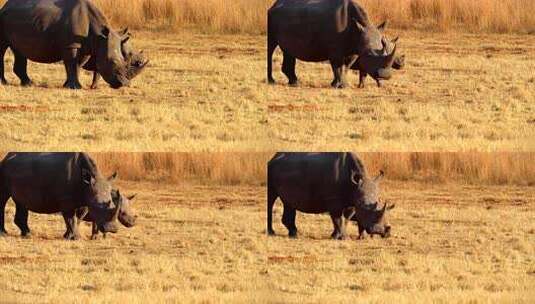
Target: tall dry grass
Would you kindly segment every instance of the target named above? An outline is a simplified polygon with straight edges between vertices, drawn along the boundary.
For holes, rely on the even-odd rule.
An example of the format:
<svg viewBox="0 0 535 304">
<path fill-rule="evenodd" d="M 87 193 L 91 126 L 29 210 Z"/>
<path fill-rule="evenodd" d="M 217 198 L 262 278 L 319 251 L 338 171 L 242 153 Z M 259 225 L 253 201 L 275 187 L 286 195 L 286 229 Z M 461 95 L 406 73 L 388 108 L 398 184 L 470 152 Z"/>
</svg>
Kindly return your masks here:
<svg viewBox="0 0 535 304">
<path fill-rule="evenodd" d="M 535 33 L 535 1 L 531 0 L 358 0 L 376 20 L 389 19 L 394 27 L 410 29 L 445 30 L 457 30 L 495 32 L 502 33 L 508 32 Z"/>
<path fill-rule="evenodd" d="M 380 170 L 385 170 L 387 179 L 402 181 L 414 181 L 430 183 L 463 183 L 467 184 L 535 186 L 535 152 L 499 152 L 493 153 L 463 152 L 368 152 L 357 154 L 363 161 L 370 175 L 374 175 Z M 90 153 L 102 171 L 106 173 L 117 171 L 121 179 L 135 181 L 156 181 L 168 183 L 194 183 L 221 185 L 265 185 L 266 165 L 273 153 L 248 152 L 240 153 L 231 152 L 209 153 L 158 153 L 102 152 L 100 153 Z M 0 153 L 0 160 L 4 157 L 5 153 Z"/>
<path fill-rule="evenodd" d="M 385 170 L 388 178 L 394 180 L 418 181 L 432 183 L 443 183 L 454 182 L 474 184 L 511 185 L 535 185 L 535 153 L 481 153 L 477 152 L 455 153 L 394 153 L 386 152 L 382 153 L 362 153 L 358 154 L 365 164 L 369 173 L 374 174 L 380 169 Z M 101 168 L 107 172 L 117 170 L 123 179 L 138 180 L 150 179 L 171 182 L 196 182 L 220 184 L 265 184 L 266 164 L 271 157 L 273 153 L 94 153 L 93 155 Z"/>
<path fill-rule="evenodd" d="M 175 30 L 194 27 L 205 32 L 230 33 L 249 33 L 256 34 L 265 32 L 266 26 L 266 11 L 271 2 L 270 0 L 94 0 L 97 6 L 102 9 L 113 25 L 128 26 L 137 29 L 144 29 L 148 28 L 166 30 Z"/>
<path fill-rule="evenodd" d="M 266 10 L 276 1 L 272 0 L 93 0 L 115 26 L 129 26 L 136 29 L 148 29 L 175 30 L 194 27 L 206 32 L 229 33 L 264 33 L 266 29 Z M 389 19 L 395 27 L 410 29 L 441 30 L 466 30 L 470 31 L 535 33 L 535 1 L 530 0 L 371 0 L 356 0 L 367 10 L 375 21 Z M 6 0 L 0 0 L 1 4 Z"/>
</svg>

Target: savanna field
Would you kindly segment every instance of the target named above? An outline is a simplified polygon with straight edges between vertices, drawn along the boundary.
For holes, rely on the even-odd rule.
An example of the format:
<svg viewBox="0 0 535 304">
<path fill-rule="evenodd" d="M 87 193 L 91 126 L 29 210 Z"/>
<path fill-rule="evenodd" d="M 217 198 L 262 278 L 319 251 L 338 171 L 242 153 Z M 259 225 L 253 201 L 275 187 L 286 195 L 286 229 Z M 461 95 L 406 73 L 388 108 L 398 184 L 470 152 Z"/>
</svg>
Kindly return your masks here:
<svg viewBox="0 0 535 304">
<path fill-rule="evenodd" d="M 95 1 L 117 29 L 128 26 L 133 34 L 132 43 L 136 49 L 143 49 L 152 62 L 128 89 L 112 90 L 103 82 L 98 90 L 89 90 L 90 73 L 82 74 L 83 91 L 72 92 L 61 88 L 66 74 L 62 64 L 47 65 L 30 63 L 29 74 L 36 84 L 31 88 L 22 88 L 11 69 L 13 58 L 9 51 L 6 60 L 6 75 L 11 85 L 0 87 L 0 144 L 15 149 L 30 149 L 37 146 L 42 149 L 116 151 L 261 151 L 268 149 L 337 150 L 353 147 L 368 151 L 461 150 L 529 150 L 533 148 L 535 113 L 534 107 L 535 21 L 529 12 L 535 9 L 533 1 L 441 1 L 361 1 L 375 23 L 390 19 L 387 37 L 400 36 L 399 53 L 407 56 L 406 67 L 379 89 L 369 78 L 365 89 L 357 89 L 357 75 L 348 75 L 350 88 L 335 91 L 328 86 L 332 76 L 328 65 L 298 62 L 297 71 L 302 84 L 296 88 L 288 87 L 284 75 L 280 73 L 281 53 L 277 50 L 274 67 L 277 85 L 267 86 L 265 73 L 266 10 L 273 1 L 229 1 L 217 0 L 157 1 L 153 0 L 113 1 Z"/>
<path fill-rule="evenodd" d="M 268 237 L 265 232 L 265 163 L 270 157 L 270 153 L 204 153 L 162 154 L 94 153 L 95 158 L 105 174 L 118 170 L 122 179 L 115 184 L 126 194 L 138 193 L 133 205 L 139 218 L 136 226 L 94 241 L 89 241 L 90 227 L 84 223 L 80 229 L 84 240 L 71 242 L 62 240 L 64 225 L 60 216 L 30 214 L 31 239 L 22 239 L 13 223 L 14 205 L 8 202 L 6 217 L 8 236 L 0 239 L 0 286 L 3 302 L 65 302 L 98 303 L 122 301 L 139 302 L 157 302 L 174 301 L 196 303 L 252 302 L 271 303 L 377 302 L 392 301 L 405 303 L 420 302 L 494 302 L 529 303 L 534 297 L 535 207 L 533 153 L 440 153 L 360 153 L 371 174 L 380 168 L 388 168 L 386 181 L 382 185 L 382 199 L 397 203 L 389 218 L 394 233 L 389 239 L 373 238 L 356 240 L 356 227 L 349 225 L 350 239 L 343 241 L 330 240 L 331 220 L 327 215 L 297 214 L 297 224 L 300 234 L 298 239 L 289 239 L 281 222 L 282 204 L 276 203 L 274 218 L 276 236 Z M 403 176 L 405 169 L 411 173 L 411 177 Z"/>
<path fill-rule="evenodd" d="M 81 72 L 82 90 L 72 91 L 61 88 L 66 76 L 62 63 L 47 65 L 30 62 L 27 70 L 35 86 L 22 88 L 12 70 L 13 56 L 9 50 L 4 61 L 8 85 L 0 87 L 0 151 L 89 151 L 106 177 L 117 170 L 120 179 L 114 184 L 125 195 L 137 194 L 132 206 L 138 217 L 136 226 L 90 241 L 91 224 L 81 223 L 79 241 L 63 241 L 65 225 L 61 215 L 29 214 L 30 238 L 22 238 L 14 221 L 15 207 L 12 200 L 8 201 L 5 218 L 8 235 L 0 238 L 0 303 L 163 303 L 533 303 L 535 296 L 535 152 L 535 0 L 357 0 L 368 12 L 374 24 L 388 19 L 387 38 L 400 37 L 397 53 L 406 55 L 406 65 L 379 89 L 369 76 L 363 89 L 357 88 L 358 75 L 349 71 L 347 89 L 331 89 L 332 72 L 329 64 L 296 62 L 300 86 L 290 87 L 281 71 L 282 54 L 279 48 L 274 56 L 274 86 L 266 83 L 266 12 L 275 0 L 93 0 L 116 29 L 130 28 L 132 45 L 146 54 L 151 63 L 127 88 L 113 90 L 102 80 L 98 89 L 89 89 L 92 73 Z M 371 176 L 384 169 L 380 199 L 397 205 L 388 215 L 392 237 L 357 239 L 357 226 L 348 224 L 348 240 L 331 240 L 332 223 L 329 215 L 297 214 L 298 239 L 290 239 L 281 221 L 283 204 L 277 199 L 273 220 L 275 236 L 266 235 L 266 164 L 276 151 L 357 151 Z"/>
</svg>

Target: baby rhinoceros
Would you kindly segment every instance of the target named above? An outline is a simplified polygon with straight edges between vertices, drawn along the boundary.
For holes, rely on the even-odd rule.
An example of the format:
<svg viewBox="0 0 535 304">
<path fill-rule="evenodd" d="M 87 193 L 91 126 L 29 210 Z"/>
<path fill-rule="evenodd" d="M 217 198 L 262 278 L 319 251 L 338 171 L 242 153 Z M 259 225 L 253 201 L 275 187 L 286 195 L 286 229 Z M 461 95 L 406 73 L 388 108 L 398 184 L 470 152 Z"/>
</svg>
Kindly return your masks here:
<svg viewBox="0 0 535 304">
<path fill-rule="evenodd" d="M 369 74 L 376 82 L 378 87 L 382 87 L 381 80 L 387 80 L 391 78 L 392 74 L 384 75 L 378 75 L 370 74 L 367 72 L 367 66 L 374 63 L 369 61 L 371 59 L 364 57 L 359 57 L 352 65 L 350 64 L 352 70 L 359 71 L 359 88 L 364 88 L 365 84 L 365 79 Z M 388 59 L 388 63 L 393 69 L 400 70 L 405 66 L 405 55 L 395 56 L 397 45 L 394 45 L 394 49 Z M 391 43 L 396 43 L 399 38 L 395 38 Z"/>
<path fill-rule="evenodd" d="M 118 219 L 121 224 L 128 228 L 135 226 L 137 217 L 132 210 L 131 205 L 131 201 L 135 198 L 136 194 L 126 197 L 121 194 L 119 190 L 113 189 L 111 193 L 112 199 L 114 204 L 119 210 Z M 94 240 L 98 238 L 99 231 L 103 232 L 103 237 L 106 238 L 106 232 L 99 230 L 96 224 L 91 215 L 87 212 L 87 208 L 82 208 L 77 211 L 77 216 L 80 223 L 80 219 L 81 220 L 92 223 L 92 230 L 91 239 Z"/>
</svg>

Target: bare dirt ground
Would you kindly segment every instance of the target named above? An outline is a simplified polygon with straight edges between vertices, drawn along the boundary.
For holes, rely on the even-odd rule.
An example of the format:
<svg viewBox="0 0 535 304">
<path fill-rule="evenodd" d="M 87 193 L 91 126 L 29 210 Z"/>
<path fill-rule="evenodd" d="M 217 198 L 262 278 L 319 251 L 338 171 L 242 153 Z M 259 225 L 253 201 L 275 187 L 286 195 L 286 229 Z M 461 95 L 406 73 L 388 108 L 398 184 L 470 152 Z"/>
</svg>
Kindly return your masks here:
<svg viewBox="0 0 535 304">
<path fill-rule="evenodd" d="M 348 146 L 374 151 L 471 150 L 485 151 L 506 150 L 533 150 L 535 134 L 535 35 L 506 35 L 406 32 L 389 29 L 388 37 L 400 36 L 399 53 L 407 56 L 406 69 L 395 73 L 392 80 L 384 82 L 384 88 L 377 88 L 374 81 L 368 77 L 366 88 L 357 89 L 358 76 L 351 72 L 347 75 L 350 87 L 343 90 L 331 90 L 332 73 L 329 64 L 297 62 L 297 74 L 301 82 L 298 87 L 288 87 L 286 78 L 280 71 L 283 56 L 279 50 L 274 65 L 277 84 L 268 89 L 269 137 L 274 145 L 281 149 L 345 150 Z"/>
<path fill-rule="evenodd" d="M 20 87 L 18 79 L 12 71 L 13 58 L 10 51 L 6 61 L 6 76 L 10 85 L 0 87 L 0 145 L 12 149 L 84 150 L 101 151 L 180 151 L 258 150 L 267 147 L 265 126 L 267 119 L 262 68 L 265 64 L 263 51 L 264 40 L 256 36 L 194 34 L 185 32 L 171 34 L 133 31 L 134 37 L 131 41 L 136 48 L 144 50 L 151 62 L 144 72 L 133 81 L 130 88 L 112 90 L 103 80 L 99 89 L 90 91 L 91 74 L 83 73 L 81 81 L 85 89 L 75 92 L 61 88 L 66 76 L 62 63 L 50 65 L 30 63 L 28 71 L 35 84 L 32 88 Z"/>
<path fill-rule="evenodd" d="M 138 192 L 137 205 L 139 221 L 137 226 L 95 241 L 88 240 L 90 229 L 85 223 L 81 229 L 85 240 L 70 242 L 61 240 L 64 228 L 61 216 L 30 215 L 33 237 L 23 240 L 12 222 L 14 212 L 12 204 L 8 205 L 7 219 L 9 236 L 0 239 L 0 286 L 3 301 L 34 302 L 147 302 L 171 301 L 211 303 L 240 302 L 302 303 L 394 301 L 404 303 L 437 301 L 442 302 L 529 302 L 535 297 L 535 192 L 533 187 L 442 185 L 386 181 L 383 187 L 384 198 L 397 204 L 390 217 L 394 235 L 388 239 L 375 238 L 356 241 L 356 227 L 350 227 L 351 239 L 344 241 L 330 241 L 331 224 L 328 215 L 299 214 L 296 221 L 301 234 L 297 240 L 286 238 L 286 231 L 280 222 L 281 204 L 276 204 L 275 227 L 277 237 L 265 236 L 265 186 L 219 186 L 175 185 L 141 182 L 120 182 L 119 186 L 126 193 Z"/>
</svg>

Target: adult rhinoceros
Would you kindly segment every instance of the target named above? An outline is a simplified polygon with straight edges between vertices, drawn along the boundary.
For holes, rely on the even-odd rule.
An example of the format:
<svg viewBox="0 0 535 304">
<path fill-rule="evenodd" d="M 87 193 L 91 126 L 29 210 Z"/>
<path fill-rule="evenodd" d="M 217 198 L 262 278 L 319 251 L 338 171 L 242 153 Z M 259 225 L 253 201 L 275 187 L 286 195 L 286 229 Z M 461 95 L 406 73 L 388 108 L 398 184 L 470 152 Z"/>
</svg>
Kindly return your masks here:
<svg viewBox="0 0 535 304">
<path fill-rule="evenodd" d="M 86 153 L 8 153 L 0 163 L 0 235 L 5 234 L 4 217 L 5 207 L 8 199 L 12 198 L 16 205 L 15 224 L 20 228 L 22 236 L 27 236 L 30 232 L 28 225 L 28 211 L 45 214 L 62 213 L 66 226 L 65 239 L 75 240 L 79 238 L 76 217 L 76 211 L 81 208 L 88 207 L 88 212 L 95 221 L 99 230 L 103 232 L 117 232 L 116 220 L 121 206 L 113 206 L 111 193 L 112 189 L 111 182 L 116 177 L 116 173 L 109 178 L 103 177 L 93 160 Z"/>
<path fill-rule="evenodd" d="M 312 62 L 330 61 L 334 75 L 334 79 L 331 84 L 334 88 L 341 88 L 345 86 L 344 75 L 344 68 L 348 57 L 353 58 L 353 63 L 357 56 L 375 58 L 366 62 L 374 63 L 366 66 L 367 73 L 383 79 L 389 79 L 391 74 L 390 59 L 394 54 L 386 54 L 386 43 L 382 33 L 385 29 L 386 23 L 376 26 L 372 25 L 364 9 L 352 0 L 279 0 L 268 10 L 267 77 L 269 83 L 275 82 L 272 76 L 272 61 L 273 53 L 277 46 L 281 47 L 283 54 L 282 72 L 288 77 L 290 85 L 295 85 L 298 81 L 295 71 L 296 59 Z"/>
<path fill-rule="evenodd" d="M 129 84 L 130 76 L 136 74 L 130 70 L 138 70 L 144 67 L 129 66 L 122 53 L 122 44 L 128 40 L 127 32 L 117 33 L 110 28 L 106 19 L 97 7 L 90 0 L 8 0 L 0 10 L 0 76 L 0 81 L 5 84 L 3 58 L 7 48 L 11 48 L 15 56 L 14 69 L 15 74 L 20 78 L 22 85 L 32 85 L 27 73 L 27 60 L 43 63 L 51 63 L 63 61 L 67 76 L 64 87 L 75 89 L 80 89 L 79 74 L 79 68 L 83 67 L 89 70 L 98 72 L 112 88 L 118 88 Z"/>
<path fill-rule="evenodd" d="M 382 172 L 377 178 L 369 178 L 361 161 L 353 153 L 277 153 L 268 163 L 267 231 L 271 236 L 275 233 L 272 227 L 272 214 L 273 206 L 277 198 L 280 198 L 284 206 L 282 221 L 288 230 L 290 237 L 297 237 L 297 228 L 295 224 L 296 210 L 306 213 L 330 213 L 334 228 L 331 238 L 342 239 L 346 237 L 343 217 L 358 221 L 360 236 L 365 229 L 368 234 L 378 234 L 384 237 L 389 236 L 391 228 L 385 218 L 386 210 L 394 208 L 386 205 L 378 210 L 379 194 L 378 180 L 383 176 Z"/>
</svg>

